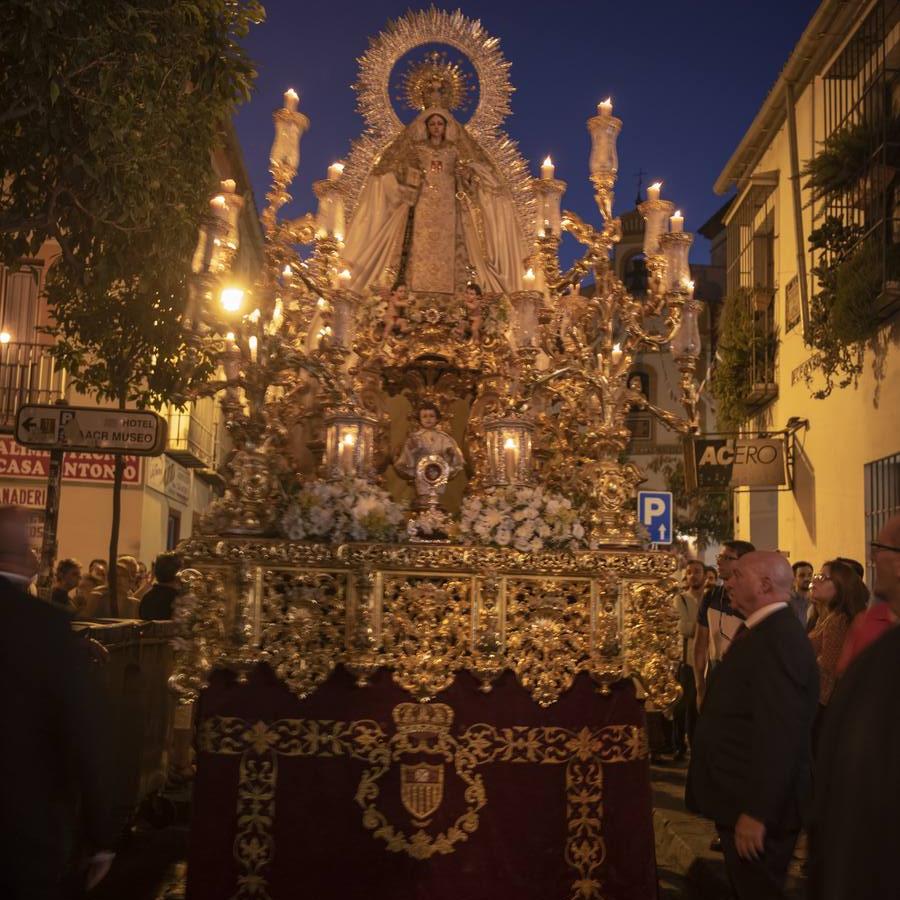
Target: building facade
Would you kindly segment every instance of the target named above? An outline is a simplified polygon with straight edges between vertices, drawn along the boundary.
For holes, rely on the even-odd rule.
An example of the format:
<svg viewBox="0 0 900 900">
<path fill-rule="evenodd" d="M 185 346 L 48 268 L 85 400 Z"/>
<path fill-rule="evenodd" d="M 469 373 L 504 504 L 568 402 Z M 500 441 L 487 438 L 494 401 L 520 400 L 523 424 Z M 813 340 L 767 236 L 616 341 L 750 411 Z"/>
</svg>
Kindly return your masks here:
<svg viewBox="0 0 900 900">
<path fill-rule="evenodd" d="M 0 267 L 0 503 L 26 507 L 31 515 L 30 535 L 35 549 L 40 551 L 45 514 L 49 454 L 16 444 L 13 435 L 17 411 L 21 405 L 53 403 L 62 400 L 74 405 L 93 405 L 95 401 L 76 392 L 48 352 L 54 341 L 42 287 L 59 251 L 54 242 L 46 242 L 37 259 L 27 260 L 15 272 Z M 227 442 L 215 398 L 201 398 L 184 409 L 166 408 L 160 411 L 169 424 L 165 455 L 154 458 L 127 457 L 122 495 L 119 553 L 129 554 L 149 564 L 159 552 L 174 548 L 179 540 L 190 535 L 197 515 L 201 514 L 221 487 L 219 472 Z M 69 453 L 64 458 L 58 527 L 58 557 L 74 556 L 86 564 L 91 558 L 107 558 L 112 508 L 113 461 L 111 456 Z M 240 243 L 234 267 L 235 276 L 249 281 L 262 264 L 262 231 L 236 135 L 229 124 L 221 147 L 215 154 L 211 166 L 216 180 L 232 179 L 244 201 L 238 224 Z"/>
<path fill-rule="evenodd" d="M 714 187 L 721 194 L 736 187 L 737 194 L 724 216 L 727 310 L 742 312 L 751 331 L 739 429 L 748 432 L 789 431 L 791 483 L 787 490 L 739 490 L 735 505 L 735 535 L 817 564 L 838 555 L 867 559 L 867 543 L 889 515 L 900 511 L 900 345 L 897 338 L 900 301 L 900 142 L 900 4 L 895 0 L 852 3 L 824 0 Z M 828 386 L 829 349 L 838 346 L 860 365 L 850 377 L 842 369 Z"/>
</svg>

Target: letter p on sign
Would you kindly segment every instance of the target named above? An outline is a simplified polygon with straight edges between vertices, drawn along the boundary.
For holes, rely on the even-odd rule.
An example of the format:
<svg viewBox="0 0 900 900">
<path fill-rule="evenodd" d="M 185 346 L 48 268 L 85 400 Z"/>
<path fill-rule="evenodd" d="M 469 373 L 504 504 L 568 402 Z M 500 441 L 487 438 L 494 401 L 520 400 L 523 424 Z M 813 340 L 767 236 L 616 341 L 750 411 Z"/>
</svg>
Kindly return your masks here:
<svg viewBox="0 0 900 900">
<path fill-rule="evenodd" d="M 671 544 L 673 539 L 673 524 L 672 520 L 673 506 L 673 500 L 671 492 L 662 492 L 640 491 L 638 495 L 638 507 L 640 523 L 647 529 L 651 543 L 659 544 Z"/>
</svg>

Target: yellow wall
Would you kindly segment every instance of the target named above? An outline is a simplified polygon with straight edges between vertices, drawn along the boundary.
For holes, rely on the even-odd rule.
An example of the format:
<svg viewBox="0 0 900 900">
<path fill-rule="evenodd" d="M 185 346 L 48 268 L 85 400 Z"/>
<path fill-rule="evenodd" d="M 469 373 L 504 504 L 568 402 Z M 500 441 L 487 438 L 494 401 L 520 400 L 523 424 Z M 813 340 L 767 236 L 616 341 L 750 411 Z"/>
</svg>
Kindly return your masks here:
<svg viewBox="0 0 900 900">
<path fill-rule="evenodd" d="M 865 370 L 857 385 L 835 390 L 826 400 L 812 400 L 811 391 L 825 384 L 820 374 L 815 378 L 811 389 L 794 371 L 813 355 L 803 342 L 800 325 L 785 332 L 785 286 L 798 273 L 787 126 L 782 126 L 757 165 L 755 173 L 779 171 L 776 205 L 777 238 L 776 294 L 777 322 L 780 338 L 777 378 L 779 387 L 778 399 L 752 424 L 756 427 L 783 428 L 791 416 L 808 419 L 811 427 L 798 433 L 794 491 L 768 497 L 777 504 L 777 546 L 795 559 L 808 559 L 816 565 L 838 554 L 866 560 L 865 530 L 864 465 L 900 451 L 900 329 L 886 327 L 880 336 L 881 352 L 866 349 Z M 796 113 L 801 170 L 822 139 L 821 85 L 809 85 L 798 98 Z M 736 497 L 736 536 L 751 540 L 767 533 L 765 504 L 743 492 Z M 802 202 L 804 240 L 814 226 L 813 210 L 804 191 Z M 808 279 L 810 298 L 816 287 L 811 275 Z M 807 252 L 807 271 L 814 264 Z"/>
</svg>

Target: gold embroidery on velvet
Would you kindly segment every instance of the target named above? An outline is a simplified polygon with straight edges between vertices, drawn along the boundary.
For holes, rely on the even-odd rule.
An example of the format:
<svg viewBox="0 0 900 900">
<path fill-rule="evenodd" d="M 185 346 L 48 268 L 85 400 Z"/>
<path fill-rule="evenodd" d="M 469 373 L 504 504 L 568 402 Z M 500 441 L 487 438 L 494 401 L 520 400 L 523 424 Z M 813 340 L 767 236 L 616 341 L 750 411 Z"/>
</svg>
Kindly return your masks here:
<svg viewBox="0 0 900 900">
<path fill-rule="evenodd" d="M 269 900 L 265 871 L 275 857 L 272 837 L 277 781 L 277 757 L 349 757 L 367 762 L 354 799 L 362 809 L 364 826 L 392 852 L 402 852 L 417 860 L 451 852 L 479 828 L 479 813 L 488 800 L 478 767 L 493 764 L 534 764 L 565 765 L 567 832 L 565 860 L 575 873 L 570 900 L 601 900 L 600 870 L 607 856 L 603 833 L 603 766 L 645 759 L 649 753 L 646 730 L 632 724 L 573 730 L 555 727 L 473 725 L 455 736 L 451 733 L 454 713 L 446 704 L 401 703 L 392 711 L 397 732 L 389 737 L 376 722 L 288 719 L 252 722 L 230 717 L 210 717 L 201 724 L 197 740 L 201 753 L 241 756 L 234 856 L 240 867 L 237 890 L 231 900 Z M 401 771 L 401 801 L 410 814 L 414 831 L 409 835 L 388 821 L 377 805 L 382 777 L 396 765 Z M 434 835 L 425 830 L 443 802 L 447 764 L 464 783 L 465 810 L 447 830 Z M 411 785 L 428 785 L 418 792 L 406 787 L 408 777 Z"/>
</svg>

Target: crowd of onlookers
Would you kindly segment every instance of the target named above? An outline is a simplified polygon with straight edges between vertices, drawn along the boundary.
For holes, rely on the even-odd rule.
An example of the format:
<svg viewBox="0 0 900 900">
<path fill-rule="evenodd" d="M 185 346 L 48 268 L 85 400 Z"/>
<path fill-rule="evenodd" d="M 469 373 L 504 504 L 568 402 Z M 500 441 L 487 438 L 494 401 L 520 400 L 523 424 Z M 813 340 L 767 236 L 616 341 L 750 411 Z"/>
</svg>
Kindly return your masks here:
<svg viewBox="0 0 900 900">
<path fill-rule="evenodd" d="M 790 564 L 780 552 L 758 550 L 747 541 L 724 541 L 714 570 L 697 560 L 686 561 L 682 585 L 674 597 L 681 641 L 678 677 L 684 694 L 672 712 L 671 729 L 650 729 L 655 761 L 666 762 L 669 737 L 676 761 L 690 753 L 687 806 L 713 820 L 718 834 L 711 847 L 724 853 L 732 889 L 738 898 L 779 897 L 800 827 L 809 829 L 811 893 L 814 898 L 900 897 L 900 878 L 888 869 L 889 851 L 879 857 L 876 849 L 900 845 L 900 656 L 900 518 L 888 522 L 870 547 L 875 576 L 871 594 L 860 561 L 838 556 L 815 567 L 804 559 Z M 878 825 L 864 828 L 866 841 L 850 838 L 853 814 Z M 852 780 L 860 784 L 857 791 L 838 791 Z M 880 728 L 885 736 L 880 745 L 871 736 Z"/>
<path fill-rule="evenodd" d="M 107 561 L 100 559 L 92 559 L 86 571 L 77 559 L 65 558 L 57 562 L 50 602 L 76 617 L 91 619 L 101 618 L 168 619 L 172 617 L 174 602 L 180 588 L 178 573 L 183 563 L 177 553 L 166 552 L 158 555 L 150 572 L 144 563 L 129 555 L 118 556 L 114 572 L 116 585 L 115 610 L 113 604 Z"/>
</svg>

